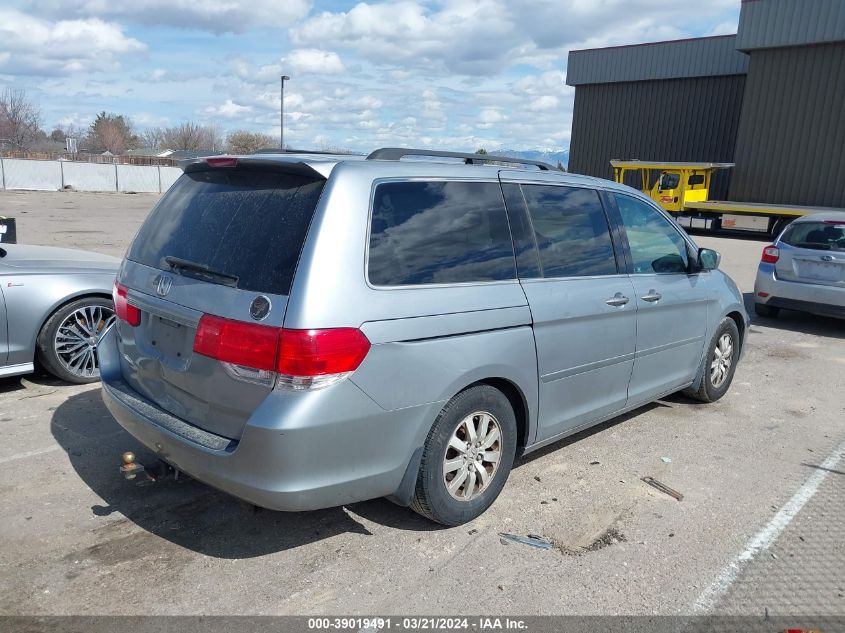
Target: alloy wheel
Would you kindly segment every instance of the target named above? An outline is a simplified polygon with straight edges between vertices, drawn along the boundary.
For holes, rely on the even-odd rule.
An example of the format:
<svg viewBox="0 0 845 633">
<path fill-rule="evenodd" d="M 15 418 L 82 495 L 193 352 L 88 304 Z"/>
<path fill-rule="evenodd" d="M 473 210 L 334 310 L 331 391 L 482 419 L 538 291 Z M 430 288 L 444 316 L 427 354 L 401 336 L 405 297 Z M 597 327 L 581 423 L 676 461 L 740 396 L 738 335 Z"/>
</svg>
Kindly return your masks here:
<svg viewBox="0 0 845 633">
<path fill-rule="evenodd" d="M 724 383 L 729 374 L 732 363 L 733 347 L 733 339 L 729 333 L 724 333 L 719 339 L 715 348 L 713 360 L 711 363 L 711 382 L 714 388 L 718 388 Z"/>
<path fill-rule="evenodd" d="M 59 326 L 54 339 L 54 350 L 59 361 L 66 370 L 75 375 L 84 378 L 92 378 L 97 376 L 99 371 L 99 363 L 96 347 L 104 330 L 115 320 L 114 312 L 109 308 L 98 305 L 82 306 L 69 314 Z"/>
<path fill-rule="evenodd" d="M 449 441 L 443 462 L 443 479 L 450 496 L 461 501 L 468 501 L 475 498 L 487 488 L 495 475 L 502 455 L 502 434 L 499 421 L 490 413 L 483 411 L 477 411 L 463 418 L 455 429 Z"/>
</svg>

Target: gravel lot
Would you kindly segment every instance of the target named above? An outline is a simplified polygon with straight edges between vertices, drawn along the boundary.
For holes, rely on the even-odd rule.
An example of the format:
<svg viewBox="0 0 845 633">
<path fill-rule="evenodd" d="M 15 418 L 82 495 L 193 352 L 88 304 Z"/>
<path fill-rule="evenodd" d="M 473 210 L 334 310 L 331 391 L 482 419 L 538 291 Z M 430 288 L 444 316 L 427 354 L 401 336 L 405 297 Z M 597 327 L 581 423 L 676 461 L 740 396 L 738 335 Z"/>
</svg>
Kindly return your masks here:
<svg viewBox="0 0 845 633">
<path fill-rule="evenodd" d="M 682 614 L 706 612 L 758 615 L 764 612 L 845 615 L 845 460 L 838 460 L 845 447 L 845 322 L 785 312 L 779 320 L 755 321 L 730 393 L 718 403 L 703 406 L 676 396 L 643 408 L 529 456 L 516 466 L 498 503 L 472 524 L 444 530 L 382 499 L 313 513 L 287 514 L 256 510 L 196 482 L 184 480 L 145 485 L 124 481 L 117 473 L 122 450 L 137 450 L 142 463 L 146 452 L 109 417 L 96 386 L 68 387 L 41 376 L 0 380 L 0 613 L 5 614 Z M 120 256 L 157 195 L 0 192 L 0 214 L 16 217 L 20 242 L 73 246 Z M 746 293 L 751 293 L 761 240 L 698 236 L 699 243 L 722 251 L 722 266 Z M 500 542 L 498 532 L 537 533 L 554 540 L 558 548 L 546 551 Z M 641 483 L 642 476 L 653 476 L 685 494 L 681 503 Z"/>
</svg>

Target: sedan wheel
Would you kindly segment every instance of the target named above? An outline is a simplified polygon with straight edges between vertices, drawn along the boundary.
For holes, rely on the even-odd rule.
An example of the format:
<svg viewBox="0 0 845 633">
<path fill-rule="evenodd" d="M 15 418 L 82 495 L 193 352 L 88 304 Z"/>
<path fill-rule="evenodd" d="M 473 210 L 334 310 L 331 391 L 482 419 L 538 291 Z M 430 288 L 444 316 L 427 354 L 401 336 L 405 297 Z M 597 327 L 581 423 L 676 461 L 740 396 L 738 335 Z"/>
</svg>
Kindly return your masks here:
<svg viewBox="0 0 845 633">
<path fill-rule="evenodd" d="M 115 320 L 113 305 L 111 301 L 101 297 L 89 297 L 72 302 L 60 308 L 52 314 L 42 328 L 38 338 L 38 358 L 46 370 L 60 379 L 75 383 L 89 383 L 99 379 L 99 362 L 97 346 L 104 332 Z"/>
</svg>

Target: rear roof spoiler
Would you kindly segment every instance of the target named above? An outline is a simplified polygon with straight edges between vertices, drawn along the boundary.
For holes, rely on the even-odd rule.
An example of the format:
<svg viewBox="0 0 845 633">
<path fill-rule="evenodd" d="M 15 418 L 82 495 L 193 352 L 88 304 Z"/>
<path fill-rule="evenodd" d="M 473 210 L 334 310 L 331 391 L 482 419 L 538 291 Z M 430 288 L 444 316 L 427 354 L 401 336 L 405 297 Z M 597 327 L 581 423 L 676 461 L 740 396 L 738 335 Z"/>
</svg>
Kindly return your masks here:
<svg viewBox="0 0 845 633">
<path fill-rule="evenodd" d="M 306 163 L 299 158 L 293 158 L 286 160 L 281 157 L 269 158 L 262 158 L 231 156 L 215 156 L 179 161 L 179 165 L 185 173 L 222 169 L 227 169 L 239 166 L 256 167 L 260 169 L 282 171 L 308 177 L 313 177 L 325 180 L 330 174 L 336 162 L 318 161 L 313 164 Z M 232 165 L 224 167 L 214 166 L 207 161 L 211 159 L 232 158 L 236 162 Z M 324 173 L 321 167 L 326 168 Z"/>
</svg>

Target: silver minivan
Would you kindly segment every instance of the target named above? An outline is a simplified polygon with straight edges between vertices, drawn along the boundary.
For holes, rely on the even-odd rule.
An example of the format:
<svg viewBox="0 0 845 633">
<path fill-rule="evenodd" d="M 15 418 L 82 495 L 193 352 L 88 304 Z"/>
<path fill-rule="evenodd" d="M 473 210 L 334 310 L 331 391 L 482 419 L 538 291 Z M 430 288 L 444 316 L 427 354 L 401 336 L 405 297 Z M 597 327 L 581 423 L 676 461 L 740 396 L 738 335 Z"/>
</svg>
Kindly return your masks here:
<svg viewBox="0 0 845 633">
<path fill-rule="evenodd" d="M 213 157 L 193 162 L 152 211 L 129 248 L 115 283 L 116 324 L 105 334 L 99 348 L 105 403 L 121 425 L 159 458 L 199 480 L 259 506 L 297 512 L 387 496 L 442 524 L 459 525 L 483 513 L 501 492 L 516 457 L 678 390 L 709 403 L 728 390 L 749 326 L 741 295 L 731 279 L 718 270 L 718 253 L 700 248 L 660 209 L 635 190 L 603 180 L 564 173 L 544 164 L 501 157 L 387 148 L 364 157 L 294 154 Z"/>
</svg>

